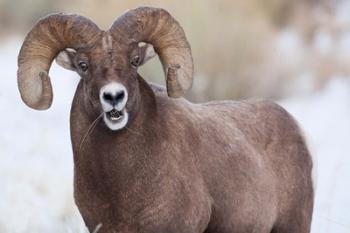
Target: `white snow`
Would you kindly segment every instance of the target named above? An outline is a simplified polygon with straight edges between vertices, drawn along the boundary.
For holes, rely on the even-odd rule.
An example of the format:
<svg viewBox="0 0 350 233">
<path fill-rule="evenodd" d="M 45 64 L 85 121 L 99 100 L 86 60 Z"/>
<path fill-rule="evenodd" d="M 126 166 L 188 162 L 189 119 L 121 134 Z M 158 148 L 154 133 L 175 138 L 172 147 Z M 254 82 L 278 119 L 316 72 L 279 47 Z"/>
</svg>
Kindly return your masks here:
<svg viewBox="0 0 350 233">
<path fill-rule="evenodd" d="M 350 135 L 350 82 L 349 78 L 343 77 L 336 77 L 321 92 L 300 99 L 296 98 L 283 101 L 280 103 L 298 120 L 306 135 L 309 145 L 314 156 L 316 155 L 318 175 L 317 183 L 316 200 L 313 223 L 313 233 L 341 233 L 350 232 L 350 182 L 350 145 L 349 141 Z"/>
<path fill-rule="evenodd" d="M 69 132 L 69 113 L 71 101 L 79 78 L 74 73 L 66 71 L 54 65 L 50 73 L 54 88 L 54 102 L 50 110 L 41 112 L 30 109 L 24 105 L 20 99 L 16 84 L 16 58 L 20 44 L 19 39 L 11 39 L 0 48 L 0 64 L 1 68 L 0 89 L 0 110 L 1 114 L 0 129 L 0 232 L 19 233 L 27 233 L 48 232 L 52 233 L 71 232 L 84 232 L 84 224 L 74 204 L 72 187 L 73 169 L 72 155 Z M 314 155 L 318 157 L 318 180 L 313 227 L 313 233 L 341 233 L 350 232 L 350 153 L 350 119 L 350 86 L 349 79 L 339 77 L 330 82 L 324 89 L 315 94 L 281 101 L 282 105 L 292 113 L 300 123 L 306 134 Z"/>
<path fill-rule="evenodd" d="M 70 232 L 83 232 L 84 226 L 73 201 L 72 179 L 73 173 L 73 165 L 69 131 L 69 117 L 70 105 L 78 79 L 74 73 L 62 70 L 55 64 L 50 72 L 54 88 L 54 103 L 50 110 L 41 112 L 30 109 L 22 103 L 17 87 L 16 74 L 17 66 L 16 57 L 19 51 L 20 41 L 16 39 L 9 39 L 0 50 L 0 64 L 1 68 L 0 89 L 0 110 L 1 114 L 0 129 L 0 232 L 16 233 L 49 232 L 55 233 Z"/>
</svg>

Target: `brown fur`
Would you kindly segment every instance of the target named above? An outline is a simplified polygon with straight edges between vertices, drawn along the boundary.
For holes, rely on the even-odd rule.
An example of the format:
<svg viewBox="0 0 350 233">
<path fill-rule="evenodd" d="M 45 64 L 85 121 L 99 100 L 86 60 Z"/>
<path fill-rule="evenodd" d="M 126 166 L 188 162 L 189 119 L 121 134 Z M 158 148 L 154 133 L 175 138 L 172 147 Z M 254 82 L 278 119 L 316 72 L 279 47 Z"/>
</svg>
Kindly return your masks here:
<svg viewBox="0 0 350 233">
<path fill-rule="evenodd" d="M 141 108 L 134 121 L 126 128 L 115 133 L 108 130 L 101 120 L 80 152 L 79 147 L 82 135 L 91 123 L 81 103 L 83 98 L 82 84 L 79 85 L 72 107 L 71 126 L 75 166 L 75 196 L 77 204 L 90 230 L 102 222 L 101 232 L 238 232 L 286 232 L 305 233 L 309 232 L 313 205 L 313 193 L 311 176 L 312 162 L 297 124 L 288 113 L 276 104 L 266 101 L 247 101 L 237 102 L 231 101 L 194 104 L 182 99 L 175 100 L 167 98 L 165 90 L 161 91 L 156 87 L 151 90 L 147 83 L 140 78 Z"/>
<path fill-rule="evenodd" d="M 75 53 L 65 51 L 66 55 L 60 62 L 64 67 L 77 71 L 82 78 L 77 88 L 71 111 L 71 136 L 74 155 L 74 194 L 76 203 L 89 230 L 92 231 L 101 223 L 100 233 L 228 233 L 306 233 L 310 232 L 314 193 L 311 180 L 312 161 L 302 135 L 295 121 L 283 108 L 271 102 L 262 100 L 240 101 L 223 101 L 195 104 L 182 98 L 176 99 L 167 97 L 167 89 L 146 82 L 137 73 L 137 69 L 130 65 L 130 57 L 138 54 L 143 60 L 145 51 L 137 46 L 137 42 L 120 39 L 115 34 L 112 42 L 106 46 L 106 33 L 102 33 L 97 41 L 87 47 L 79 47 Z M 128 89 L 129 99 L 126 107 L 131 116 L 126 127 L 117 131 L 110 131 L 100 117 L 102 110 L 97 93 L 102 86 L 112 81 L 119 82 Z M 78 65 L 81 60 L 89 64 L 89 72 L 82 72 Z"/>
</svg>

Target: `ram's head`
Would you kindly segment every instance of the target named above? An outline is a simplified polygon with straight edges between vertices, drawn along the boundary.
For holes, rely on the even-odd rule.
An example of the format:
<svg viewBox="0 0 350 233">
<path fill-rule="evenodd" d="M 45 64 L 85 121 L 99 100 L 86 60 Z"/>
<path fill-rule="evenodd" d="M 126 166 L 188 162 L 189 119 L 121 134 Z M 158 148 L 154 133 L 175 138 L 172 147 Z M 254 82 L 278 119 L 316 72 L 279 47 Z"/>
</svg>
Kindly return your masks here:
<svg viewBox="0 0 350 233">
<path fill-rule="evenodd" d="M 192 85 L 193 65 L 190 47 L 185 37 L 184 31 L 175 19 L 165 10 L 147 7 L 142 7 L 126 12 L 115 21 L 109 30 L 103 31 L 90 20 L 84 17 L 76 15 L 58 14 L 50 15 L 38 21 L 28 34 L 23 43 L 18 59 L 18 84 L 22 99 L 29 107 L 39 110 L 50 108 L 53 96 L 50 80 L 48 74 L 52 61 L 56 58 L 57 63 L 65 68 L 76 71 L 81 77 L 84 90 L 84 103 L 94 115 L 104 113 L 104 120 L 109 129 L 116 130 L 122 128 L 127 124 L 129 114 L 135 112 L 140 93 L 139 94 L 137 68 L 158 53 L 165 72 L 168 96 L 173 97 L 181 97 Z"/>
</svg>

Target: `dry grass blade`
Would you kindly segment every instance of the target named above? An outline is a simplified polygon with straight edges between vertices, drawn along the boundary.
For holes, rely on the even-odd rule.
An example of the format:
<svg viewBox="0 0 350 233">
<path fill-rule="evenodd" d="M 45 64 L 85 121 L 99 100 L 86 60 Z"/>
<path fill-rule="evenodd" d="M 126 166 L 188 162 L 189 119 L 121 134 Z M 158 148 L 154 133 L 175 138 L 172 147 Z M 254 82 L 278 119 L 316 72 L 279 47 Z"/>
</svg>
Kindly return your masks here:
<svg viewBox="0 0 350 233">
<path fill-rule="evenodd" d="M 92 233 L 98 233 L 98 232 L 101 228 L 102 227 L 102 223 L 98 224 Z"/>
<path fill-rule="evenodd" d="M 83 145 L 86 139 L 93 131 L 98 122 L 98 121 L 102 116 L 104 113 L 103 111 L 91 124 L 88 129 L 83 138 L 79 146 L 79 151 L 81 151 Z"/>
</svg>

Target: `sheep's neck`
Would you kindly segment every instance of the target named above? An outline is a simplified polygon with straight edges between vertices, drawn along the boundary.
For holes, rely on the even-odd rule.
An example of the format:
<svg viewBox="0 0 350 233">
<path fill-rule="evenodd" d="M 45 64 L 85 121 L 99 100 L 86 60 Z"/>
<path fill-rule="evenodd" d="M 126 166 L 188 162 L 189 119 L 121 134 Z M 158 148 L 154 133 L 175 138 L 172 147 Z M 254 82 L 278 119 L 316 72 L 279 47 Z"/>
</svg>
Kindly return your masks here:
<svg viewBox="0 0 350 233">
<path fill-rule="evenodd" d="M 166 163 L 159 152 L 160 146 L 157 133 L 157 120 L 155 108 L 156 103 L 153 92 L 147 87 L 141 87 L 141 100 L 138 113 L 128 127 L 119 132 L 114 132 L 107 129 L 101 120 L 85 141 L 83 146 L 80 145 L 82 138 L 91 123 L 91 119 L 88 120 L 83 116 L 78 93 L 73 103 L 71 118 L 71 130 L 74 155 L 76 201 L 79 206 L 99 209 L 98 206 L 105 206 L 114 210 L 119 210 L 124 213 L 135 212 L 129 208 L 127 212 L 123 208 L 125 198 L 131 198 L 135 201 L 139 198 L 144 198 L 144 193 L 149 192 L 150 197 L 155 196 L 152 192 L 157 189 L 153 184 L 160 185 L 162 182 L 160 178 L 167 172 Z M 142 207 L 135 205 L 135 208 L 142 208 Z"/>
</svg>

